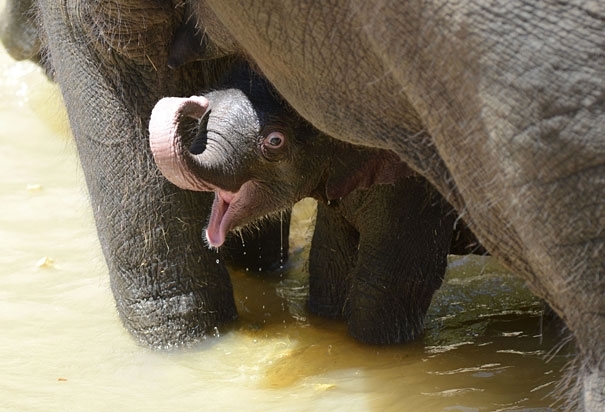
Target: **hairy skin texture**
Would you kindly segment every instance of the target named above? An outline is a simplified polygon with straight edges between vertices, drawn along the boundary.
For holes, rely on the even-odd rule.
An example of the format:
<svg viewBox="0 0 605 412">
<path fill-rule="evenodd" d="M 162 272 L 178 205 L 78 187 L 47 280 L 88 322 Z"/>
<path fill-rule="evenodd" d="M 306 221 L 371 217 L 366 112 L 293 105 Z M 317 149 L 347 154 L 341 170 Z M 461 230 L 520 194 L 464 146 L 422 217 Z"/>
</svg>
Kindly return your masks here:
<svg viewBox="0 0 605 412">
<path fill-rule="evenodd" d="M 336 1 L 326 2 L 209 0 L 205 2 L 270 81 L 295 109 L 325 133 L 351 142 L 392 149 L 421 174 L 430 179 L 463 216 L 488 250 L 529 282 L 535 293 L 545 299 L 566 323 L 575 336 L 583 366 L 579 373 L 584 387 L 581 403 L 586 410 L 601 410 L 605 401 L 605 156 L 605 72 L 605 7 L 599 2 L 531 2 L 521 0 L 501 3 L 429 1 Z M 206 7 L 198 9 L 199 19 L 209 18 Z"/>
<path fill-rule="evenodd" d="M 27 1 L 19 4 L 22 15 L 14 13 L 14 5 L 6 9 L 2 21 L 37 16 L 37 31 L 32 41 L 31 20 L 23 28 L 22 53 L 16 57 L 33 58 L 41 52 L 46 71 L 60 84 L 88 187 L 101 246 L 106 259 L 118 311 L 126 327 L 141 343 L 154 347 L 171 347 L 195 342 L 217 327 L 237 317 L 230 280 L 224 262 L 228 258 L 239 260 L 244 265 L 266 269 L 279 263 L 281 246 L 287 252 L 287 242 L 280 244 L 281 239 L 287 239 L 288 212 L 283 232 L 278 221 L 260 224 L 260 232 L 250 231 L 241 236 L 255 252 L 261 249 L 262 259 L 254 258 L 251 252 L 246 262 L 239 238 L 229 240 L 224 253 L 208 249 L 203 239 L 203 222 L 209 214 L 212 196 L 180 190 L 167 182 L 156 169 L 147 142 L 147 123 L 153 104 L 164 95 L 180 95 L 201 84 L 209 87 L 234 62 L 230 57 L 192 64 L 175 70 L 168 68 L 170 42 L 186 17 L 186 8 L 179 2 L 83 2 L 68 0 L 64 2 L 38 1 L 31 10 Z M 13 31 L 21 25 L 7 24 Z"/>
</svg>

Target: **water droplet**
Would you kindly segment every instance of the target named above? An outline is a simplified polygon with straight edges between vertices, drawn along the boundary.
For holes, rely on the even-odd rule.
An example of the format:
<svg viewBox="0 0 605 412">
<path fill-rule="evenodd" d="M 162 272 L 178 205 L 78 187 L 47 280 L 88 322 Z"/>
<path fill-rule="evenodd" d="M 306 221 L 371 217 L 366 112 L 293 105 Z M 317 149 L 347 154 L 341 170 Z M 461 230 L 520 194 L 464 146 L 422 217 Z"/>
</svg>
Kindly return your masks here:
<svg viewBox="0 0 605 412">
<path fill-rule="evenodd" d="M 220 260 L 218 259 L 216 259 L 216 263 L 219 264 L 220 262 Z"/>
<path fill-rule="evenodd" d="M 258 269 L 258 272 L 262 272 L 262 268 L 260 266 Z"/>
</svg>

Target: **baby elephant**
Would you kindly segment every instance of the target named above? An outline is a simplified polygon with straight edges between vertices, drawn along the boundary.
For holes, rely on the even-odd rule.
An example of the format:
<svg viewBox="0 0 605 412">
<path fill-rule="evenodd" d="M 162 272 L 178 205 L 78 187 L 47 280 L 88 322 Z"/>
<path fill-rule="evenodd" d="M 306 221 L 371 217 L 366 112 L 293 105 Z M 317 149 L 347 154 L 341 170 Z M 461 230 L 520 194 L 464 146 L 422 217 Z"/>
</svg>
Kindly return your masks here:
<svg viewBox="0 0 605 412">
<path fill-rule="evenodd" d="M 156 163 L 167 179 L 184 189 L 216 192 L 206 232 L 208 244 L 212 247 L 221 247 L 228 232 L 290 207 L 305 196 L 318 199 L 318 209 L 309 262 L 310 282 L 309 308 L 315 314 L 346 319 L 350 334 L 363 342 L 381 344 L 412 340 L 422 333 L 424 317 L 434 292 L 440 287 L 445 272 L 455 216 L 446 202 L 424 179 L 416 175 L 390 151 L 356 146 L 331 138 L 320 132 L 294 112 L 263 79 L 244 67 L 230 77 L 230 84 L 204 95 L 185 98 L 163 98 L 154 108 L 150 122 L 150 142 Z"/>
</svg>

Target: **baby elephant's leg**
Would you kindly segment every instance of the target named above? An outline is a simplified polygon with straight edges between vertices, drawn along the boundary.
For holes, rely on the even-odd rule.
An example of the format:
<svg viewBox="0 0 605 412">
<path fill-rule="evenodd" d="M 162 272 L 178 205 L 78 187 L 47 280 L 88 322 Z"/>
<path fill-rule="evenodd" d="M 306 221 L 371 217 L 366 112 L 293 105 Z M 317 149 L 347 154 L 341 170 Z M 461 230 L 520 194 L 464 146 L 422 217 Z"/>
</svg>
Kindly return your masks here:
<svg viewBox="0 0 605 412">
<path fill-rule="evenodd" d="M 339 210 L 318 202 L 316 222 L 309 258 L 309 310 L 318 315 L 341 319 L 344 315 L 343 310 L 346 298 L 349 292 L 352 272 L 357 256 L 357 248 L 359 240 L 359 234 L 342 215 Z"/>
<path fill-rule="evenodd" d="M 393 185 L 374 186 L 361 197 L 362 191 L 357 191 L 352 202 L 358 201 L 356 225 L 360 233 L 358 257 L 352 276 L 351 287 L 347 301 L 348 328 L 351 335 L 363 342 L 376 344 L 395 343 L 413 340 L 423 334 L 424 318 L 434 293 L 441 285 L 447 265 L 447 257 L 451 240 L 454 217 L 450 207 L 434 189 L 422 178 L 408 177 Z"/>
</svg>

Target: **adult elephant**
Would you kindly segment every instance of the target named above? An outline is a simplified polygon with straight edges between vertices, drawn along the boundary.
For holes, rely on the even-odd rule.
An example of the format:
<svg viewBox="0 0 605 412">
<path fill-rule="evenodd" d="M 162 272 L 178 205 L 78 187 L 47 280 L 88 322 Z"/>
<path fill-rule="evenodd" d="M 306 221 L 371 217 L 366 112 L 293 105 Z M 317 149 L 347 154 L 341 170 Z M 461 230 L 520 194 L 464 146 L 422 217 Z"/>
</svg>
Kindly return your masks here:
<svg viewBox="0 0 605 412">
<path fill-rule="evenodd" d="M 602 410 L 605 400 L 605 178 L 605 109 L 605 10 L 601 2 L 526 2 L 519 0 L 489 4 L 467 0 L 452 2 L 428 0 L 370 2 L 357 0 L 316 2 L 279 0 L 190 0 L 203 36 L 199 42 L 215 57 L 245 52 L 299 113 L 329 135 L 356 143 L 394 150 L 415 169 L 429 179 L 456 208 L 490 252 L 526 279 L 538 296 L 543 296 L 568 325 L 577 340 L 581 362 L 578 374 L 585 410 Z M 193 194 L 185 194 L 161 182 L 147 152 L 144 131 L 154 99 L 167 95 L 191 95 L 203 88 L 207 77 L 197 63 L 174 71 L 166 70 L 168 44 L 184 15 L 183 2 L 114 1 L 110 3 L 39 0 L 38 24 L 42 27 L 46 61 L 61 85 L 81 153 L 99 227 L 101 240 L 113 274 L 124 286 L 132 282 L 146 287 L 124 300 L 127 323 L 149 320 L 148 336 L 163 319 L 189 338 L 202 328 L 193 319 L 226 318 L 234 314 L 224 272 L 196 277 L 197 258 L 207 262 L 206 250 L 195 242 L 192 251 L 182 249 L 201 234 Z M 201 299 L 213 284 L 224 291 L 218 296 Z M 159 288 L 158 277 L 170 281 Z M 126 146 L 116 157 L 113 148 Z M 188 326 L 197 325 L 195 332 L 186 332 Z M 160 209 L 143 207 L 148 201 Z"/>
<path fill-rule="evenodd" d="M 249 231 L 231 240 L 225 253 L 209 249 L 204 241 L 203 230 L 213 199 L 211 195 L 180 190 L 165 180 L 155 166 L 148 144 L 147 123 L 154 104 L 161 96 L 186 94 L 193 88 L 212 84 L 236 61 L 230 57 L 191 64 L 178 69 L 168 69 L 170 43 L 187 20 L 187 10 L 181 2 L 92 2 L 88 3 L 45 1 L 34 3 L 8 1 L 3 14 L 0 35 L 13 57 L 41 60 L 49 75 L 60 84 L 88 187 L 100 241 L 109 269 L 111 284 L 119 313 L 127 329 L 142 343 L 154 347 L 167 347 L 194 342 L 237 316 L 231 283 L 224 262 L 229 258 L 249 267 L 267 269 L 279 264 L 282 252 L 287 253 L 289 213 L 284 213 L 284 234 L 279 221 L 263 223 L 259 232 Z M 240 248 L 243 239 L 249 251 Z"/>
<path fill-rule="evenodd" d="M 197 4 L 198 21 L 220 50 L 229 53 L 245 52 L 297 111 L 327 134 L 350 142 L 394 150 L 402 159 L 431 181 L 456 208 L 489 251 L 526 280 L 536 294 L 544 298 L 564 320 L 576 338 L 581 362 L 578 374 L 584 409 L 594 411 L 605 409 L 605 35 L 605 5 L 601 2 L 568 1 L 564 2 L 522 1 L 495 2 L 418 0 L 414 1 L 378 1 L 208 0 Z"/>
</svg>

